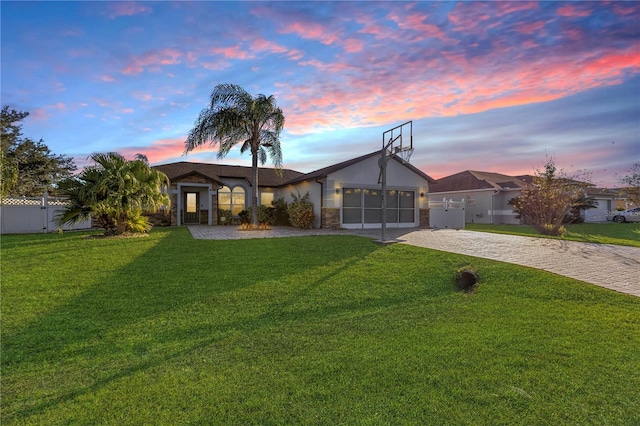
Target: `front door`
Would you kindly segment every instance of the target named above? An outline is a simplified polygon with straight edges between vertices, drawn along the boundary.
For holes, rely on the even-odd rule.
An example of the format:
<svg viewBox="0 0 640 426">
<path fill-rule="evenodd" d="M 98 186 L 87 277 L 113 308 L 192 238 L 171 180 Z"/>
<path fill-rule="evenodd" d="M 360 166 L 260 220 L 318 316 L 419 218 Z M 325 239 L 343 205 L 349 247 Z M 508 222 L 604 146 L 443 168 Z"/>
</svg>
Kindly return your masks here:
<svg viewBox="0 0 640 426">
<path fill-rule="evenodd" d="M 199 192 L 185 192 L 185 211 L 184 224 L 194 224 L 199 223 Z"/>
</svg>

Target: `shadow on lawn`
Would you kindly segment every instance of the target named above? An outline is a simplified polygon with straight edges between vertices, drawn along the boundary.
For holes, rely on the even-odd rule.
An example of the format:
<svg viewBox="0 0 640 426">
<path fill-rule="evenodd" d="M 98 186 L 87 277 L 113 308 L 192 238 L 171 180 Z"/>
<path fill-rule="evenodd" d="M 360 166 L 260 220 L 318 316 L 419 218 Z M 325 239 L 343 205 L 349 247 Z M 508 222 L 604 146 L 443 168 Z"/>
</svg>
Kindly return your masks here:
<svg viewBox="0 0 640 426">
<path fill-rule="evenodd" d="M 310 292 L 361 262 L 382 247 L 360 238 L 353 244 L 345 244 L 345 238 L 354 243 L 353 237 L 327 236 L 320 238 L 333 240 L 328 251 L 326 243 L 312 244 L 314 237 L 263 240 L 257 247 L 255 242 L 238 240 L 225 242 L 185 240 L 185 233 L 172 232 L 162 237 L 158 242 L 107 279 L 93 285 L 83 293 L 19 331 L 3 336 L 3 372 L 6 378 L 29 363 L 28 371 L 38 370 L 46 381 L 65 383 L 42 400 L 17 402 L 13 409 L 5 405 L 2 416 L 26 417 L 40 413 L 85 394 L 94 392 L 117 380 L 185 355 L 229 337 L 238 331 L 247 332 L 294 319 L 329 316 L 335 313 L 388 306 L 414 299 L 416 294 L 391 295 L 365 303 L 347 300 L 328 306 L 309 306 L 293 311 L 287 309 Z M 200 324 L 187 322 L 184 330 L 165 331 L 161 324 L 146 330 L 135 331 L 146 321 L 152 321 L 157 317 L 170 318 L 170 314 L 191 305 L 216 300 L 223 294 L 244 290 L 260 282 L 285 281 L 287 277 L 329 265 L 335 265 L 315 279 L 273 299 L 264 301 L 261 309 L 232 321 Z M 91 371 L 75 370 L 76 376 L 67 377 L 70 364 L 91 365 Z M 154 350 L 147 351 L 144 341 L 150 340 Z M 81 382 L 70 386 L 68 382 L 82 378 Z M 292 258 L 282 256 L 283 246 Z M 292 262 L 296 257 L 300 262 Z"/>
</svg>

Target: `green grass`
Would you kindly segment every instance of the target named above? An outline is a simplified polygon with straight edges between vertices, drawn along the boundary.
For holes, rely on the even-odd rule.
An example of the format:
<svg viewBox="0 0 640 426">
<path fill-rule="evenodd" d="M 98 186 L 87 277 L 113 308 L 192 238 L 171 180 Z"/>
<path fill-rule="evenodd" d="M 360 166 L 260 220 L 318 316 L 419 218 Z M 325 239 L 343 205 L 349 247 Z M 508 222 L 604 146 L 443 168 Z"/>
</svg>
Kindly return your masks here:
<svg viewBox="0 0 640 426">
<path fill-rule="evenodd" d="M 570 225 L 567 226 L 567 233 L 561 239 L 576 241 L 631 246 L 640 247 L 640 223 L 623 223 L 621 224 L 611 222 L 607 223 L 586 223 Z M 466 223 L 466 229 L 474 231 L 491 232 L 508 234 L 549 238 L 561 238 L 542 235 L 535 229 L 531 226 L 525 225 L 513 225 L 499 224 L 495 225 L 487 224 L 480 224 Z"/>
<path fill-rule="evenodd" d="M 86 239 L 84 234 L 3 236 L 1 251 L 2 283 L 2 424 L 262 424 L 279 424 L 598 425 L 640 424 L 640 356 L 640 299 L 533 269 L 403 245 L 381 246 L 357 236 L 326 236 L 226 241 L 193 241 L 185 228 L 155 230 L 149 237 L 130 239 Z M 480 285 L 472 295 L 453 291 L 455 269 L 470 264 L 480 275 Z"/>
</svg>

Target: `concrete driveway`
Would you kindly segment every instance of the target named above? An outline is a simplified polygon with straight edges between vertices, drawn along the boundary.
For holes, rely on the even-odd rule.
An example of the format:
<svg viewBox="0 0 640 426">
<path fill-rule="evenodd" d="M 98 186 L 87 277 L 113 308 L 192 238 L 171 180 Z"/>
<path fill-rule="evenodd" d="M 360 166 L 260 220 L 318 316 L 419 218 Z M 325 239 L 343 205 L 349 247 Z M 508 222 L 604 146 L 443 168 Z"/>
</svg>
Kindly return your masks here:
<svg viewBox="0 0 640 426">
<path fill-rule="evenodd" d="M 612 245 L 588 243 L 460 230 L 402 229 L 388 229 L 386 236 L 400 243 L 495 260 L 531 267 L 555 273 L 621 292 L 640 297 L 640 248 Z M 273 229 L 261 231 L 241 231 L 234 227 L 214 226 L 188 226 L 192 236 L 197 239 L 219 239 L 264 238 L 316 235 L 344 235 L 353 234 L 380 239 L 380 230 L 304 230 L 274 227 Z"/>
</svg>

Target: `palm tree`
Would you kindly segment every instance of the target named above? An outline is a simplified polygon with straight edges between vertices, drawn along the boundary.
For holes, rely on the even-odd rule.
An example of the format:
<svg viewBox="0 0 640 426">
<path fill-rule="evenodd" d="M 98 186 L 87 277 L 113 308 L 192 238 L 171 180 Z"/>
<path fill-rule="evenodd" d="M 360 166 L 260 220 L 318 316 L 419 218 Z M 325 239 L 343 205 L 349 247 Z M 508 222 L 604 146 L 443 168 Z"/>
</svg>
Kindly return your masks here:
<svg viewBox="0 0 640 426">
<path fill-rule="evenodd" d="M 77 176 L 61 181 L 59 187 L 63 194 L 69 199 L 69 203 L 57 221 L 59 225 L 76 223 L 88 219 L 90 215 L 105 229 L 107 235 L 115 235 L 127 232 L 140 232 L 150 230 L 148 219 L 142 213 L 171 203 L 165 190 L 170 182 L 165 174 L 150 167 L 146 160 L 138 156 L 136 160 L 128 161 L 119 153 L 111 152 L 106 154 L 98 153 L 90 155 L 95 165 L 88 166 Z"/>
<path fill-rule="evenodd" d="M 266 163 L 267 155 L 271 158 L 278 174 L 282 165 L 282 155 L 279 138 L 280 133 L 284 126 L 285 119 L 282 110 L 276 106 L 275 97 L 261 94 L 254 97 L 248 93 L 240 86 L 231 84 L 218 84 L 211 93 L 210 107 L 202 110 L 185 143 L 185 154 L 194 149 L 207 143 L 219 146 L 217 155 L 219 159 L 225 157 L 236 144 L 241 143 L 240 153 L 250 150 L 252 157 L 252 171 L 253 179 L 251 192 L 252 222 L 254 226 L 258 225 L 257 211 L 258 201 L 258 160 L 262 164 Z"/>
</svg>

